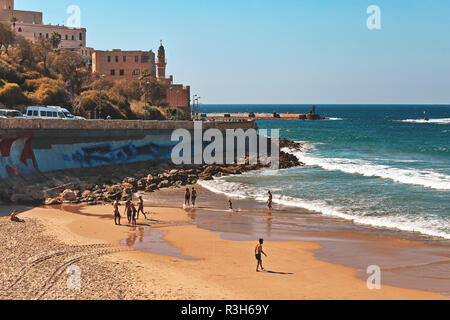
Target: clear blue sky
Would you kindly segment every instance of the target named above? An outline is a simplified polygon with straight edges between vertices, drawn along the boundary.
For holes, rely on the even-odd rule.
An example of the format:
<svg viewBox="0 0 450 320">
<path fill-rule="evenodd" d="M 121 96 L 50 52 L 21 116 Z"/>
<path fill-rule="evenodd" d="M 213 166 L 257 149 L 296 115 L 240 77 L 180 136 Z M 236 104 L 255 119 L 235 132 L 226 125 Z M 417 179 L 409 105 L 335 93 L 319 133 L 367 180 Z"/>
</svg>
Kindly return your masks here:
<svg viewBox="0 0 450 320">
<path fill-rule="evenodd" d="M 450 0 L 193 0 L 57 0 L 16 0 L 16 9 L 43 11 L 45 23 L 64 24 L 67 19 L 66 8 L 73 3 L 81 8 L 82 26 L 87 28 L 88 45 L 98 49 L 128 49 L 157 50 L 160 38 L 164 41 L 168 57 L 168 73 L 173 74 L 177 83 L 191 84 L 193 93 L 203 96 L 203 103 L 309 103 L 450 103 Z M 373 3 L 381 8 L 382 30 L 370 31 L 366 28 L 367 7 Z"/>
</svg>

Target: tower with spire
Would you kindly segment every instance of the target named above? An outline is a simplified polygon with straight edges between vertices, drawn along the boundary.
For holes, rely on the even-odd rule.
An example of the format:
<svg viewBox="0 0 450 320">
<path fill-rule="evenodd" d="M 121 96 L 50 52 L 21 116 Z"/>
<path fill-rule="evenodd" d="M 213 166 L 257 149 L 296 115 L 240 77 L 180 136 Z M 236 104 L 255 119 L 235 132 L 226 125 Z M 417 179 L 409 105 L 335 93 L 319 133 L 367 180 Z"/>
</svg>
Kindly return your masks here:
<svg viewBox="0 0 450 320">
<path fill-rule="evenodd" d="M 162 79 L 161 80 L 166 78 L 166 69 L 167 63 L 165 53 L 165 49 L 162 43 L 162 39 L 160 42 L 160 46 L 158 50 L 157 63 L 157 71 L 158 79 Z"/>
</svg>

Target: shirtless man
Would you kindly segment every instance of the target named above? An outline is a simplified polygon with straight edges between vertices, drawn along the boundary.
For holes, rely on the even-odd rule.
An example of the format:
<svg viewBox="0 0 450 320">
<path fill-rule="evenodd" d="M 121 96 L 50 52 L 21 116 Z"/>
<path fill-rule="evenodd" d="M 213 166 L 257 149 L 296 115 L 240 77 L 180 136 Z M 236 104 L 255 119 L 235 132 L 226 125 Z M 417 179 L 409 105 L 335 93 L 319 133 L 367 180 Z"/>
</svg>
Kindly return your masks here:
<svg viewBox="0 0 450 320">
<path fill-rule="evenodd" d="M 268 199 L 267 203 L 268 205 L 268 209 L 271 210 L 273 209 L 272 205 L 273 203 L 273 194 L 272 196 L 271 191 L 269 191 L 268 194 Z"/>
<path fill-rule="evenodd" d="M 119 210 L 119 202 L 116 200 L 113 205 L 114 211 L 114 217 L 115 225 L 121 225 L 120 219 L 121 221 L 121 216 Z"/>
<path fill-rule="evenodd" d="M 258 263 L 257 266 L 256 272 L 259 272 L 259 268 L 261 265 L 261 270 L 264 271 L 266 270 L 263 268 L 262 259 L 262 254 L 264 254 L 267 258 L 267 254 L 263 251 L 263 246 L 264 240 L 262 239 L 260 239 L 258 244 L 255 249 L 255 256 Z"/>
<path fill-rule="evenodd" d="M 232 210 L 233 210 L 233 204 L 231 198 L 229 201 L 229 209 Z"/>
<path fill-rule="evenodd" d="M 137 213 L 137 210 L 133 202 L 130 201 L 131 218 L 131 221 L 133 225 L 137 225 L 136 217 Z"/>
<path fill-rule="evenodd" d="M 131 201 L 128 200 L 125 205 L 125 214 L 127 217 L 129 224 L 131 224 L 131 215 L 132 211 L 131 206 Z"/>
<path fill-rule="evenodd" d="M 191 203 L 192 207 L 195 207 L 196 203 L 197 196 L 197 192 L 193 186 L 191 194 Z"/>
<path fill-rule="evenodd" d="M 186 189 L 185 198 L 185 207 L 189 207 L 190 205 L 190 201 L 191 197 L 189 188 Z"/>
<path fill-rule="evenodd" d="M 142 196 L 139 196 L 138 209 L 137 214 L 137 218 L 139 221 L 139 214 L 142 213 L 147 221 L 147 217 L 144 211 L 144 202 Z"/>
</svg>

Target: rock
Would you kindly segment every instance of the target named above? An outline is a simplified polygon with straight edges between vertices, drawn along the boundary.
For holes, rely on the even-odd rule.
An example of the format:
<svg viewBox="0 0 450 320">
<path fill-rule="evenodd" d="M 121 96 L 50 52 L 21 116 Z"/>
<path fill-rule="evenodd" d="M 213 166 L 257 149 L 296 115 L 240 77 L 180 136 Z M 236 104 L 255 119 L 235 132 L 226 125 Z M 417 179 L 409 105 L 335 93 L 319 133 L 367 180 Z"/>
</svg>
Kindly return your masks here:
<svg viewBox="0 0 450 320">
<path fill-rule="evenodd" d="M 158 185 L 158 189 L 166 188 L 170 186 L 170 182 L 168 180 L 165 180 L 161 181 Z"/>
<path fill-rule="evenodd" d="M 48 205 L 58 205 L 62 204 L 62 201 L 60 199 L 56 198 L 48 198 L 50 199 L 46 199 L 45 204 Z"/>
<path fill-rule="evenodd" d="M 66 189 L 61 195 L 62 200 L 65 201 L 71 202 L 76 200 L 77 197 L 76 196 L 75 192 L 69 189 Z"/>
</svg>

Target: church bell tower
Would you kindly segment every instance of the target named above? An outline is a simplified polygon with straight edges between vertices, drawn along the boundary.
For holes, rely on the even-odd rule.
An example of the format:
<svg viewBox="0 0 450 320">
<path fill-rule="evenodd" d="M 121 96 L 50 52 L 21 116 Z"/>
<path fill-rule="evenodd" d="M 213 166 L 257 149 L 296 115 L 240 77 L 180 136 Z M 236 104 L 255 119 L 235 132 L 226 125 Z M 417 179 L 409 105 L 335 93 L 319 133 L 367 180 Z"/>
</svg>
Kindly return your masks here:
<svg viewBox="0 0 450 320">
<path fill-rule="evenodd" d="M 165 79 L 166 77 L 166 69 L 167 63 L 165 55 L 165 49 L 161 40 L 161 42 L 160 46 L 158 50 L 157 65 L 157 71 L 158 79 Z"/>
</svg>

